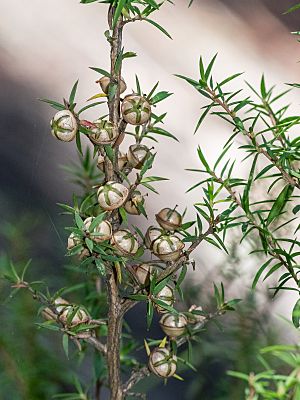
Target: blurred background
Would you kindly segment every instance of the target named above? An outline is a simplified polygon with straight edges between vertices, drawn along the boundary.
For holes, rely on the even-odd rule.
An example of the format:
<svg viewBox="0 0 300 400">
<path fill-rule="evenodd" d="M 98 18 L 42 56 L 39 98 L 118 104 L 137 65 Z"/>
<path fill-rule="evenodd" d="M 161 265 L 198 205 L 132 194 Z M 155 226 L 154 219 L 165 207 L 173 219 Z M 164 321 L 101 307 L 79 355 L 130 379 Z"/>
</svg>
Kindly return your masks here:
<svg viewBox="0 0 300 400">
<path fill-rule="evenodd" d="M 99 76 L 87 68 L 93 66 L 109 69 L 109 48 L 103 33 L 107 28 L 106 16 L 107 6 L 99 4 L 82 5 L 76 0 L 27 0 L 1 0 L 0 49 L 0 244 L 1 248 L 0 269 L 4 272 L 11 258 L 18 266 L 33 258 L 29 278 L 46 280 L 52 290 L 83 279 L 64 267 L 69 261 L 65 257 L 67 232 L 62 228 L 70 223 L 68 218 L 60 216 L 56 203 L 70 203 L 74 188 L 62 166 L 77 159 L 75 145 L 56 141 L 50 134 L 49 122 L 54 110 L 37 100 L 42 97 L 60 101 L 68 95 L 75 81 L 79 78 L 78 100 L 83 106 L 87 99 L 99 91 L 95 81 Z M 128 24 L 124 37 L 125 50 L 137 52 L 138 58 L 127 60 L 124 66 L 123 75 L 129 89 L 135 88 L 135 73 L 139 76 L 144 92 L 148 91 L 160 80 L 160 88 L 175 93 L 160 106 L 160 112 L 168 111 L 165 127 L 179 138 L 180 144 L 163 139 L 155 147 L 158 153 L 152 174 L 169 177 L 171 181 L 159 186 L 160 196 L 150 195 L 146 202 L 150 219 L 162 207 L 178 204 L 182 211 L 187 205 L 189 217 L 193 217 L 192 204 L 200 199 L 201 192 L 184 193 L 196 180 L 184 168 L 197 168 L 196 146 L 200 143 L 209 160 L 215 160 L 230 133 L 231 128 L 211 116 L 196 136 L 192 136 L 203 101 L 196 92 L 175 77 L 175 73 L 197 78 L 198 74 L 198 60 L 200 53 L 206 61 L 218 52 L 215 74 L 217 80 L 237 72 L 246 72 L 241 80 L 231 85 L 232 89 L 239 89 L 245 79 L 257 87 L 263 72 L 269 86 L 276 84 L 282 91 L 286 82 L 299 82 L 299 45 L 289 32 L 299 30 L 299 13 L 283 15 L 284 11 L 294 4 L 295 0 L 223 0 L 196 0 L 189 9 L 185 0 L 176 0 L 176 6 L 166 4 L 154 19 L 164 26 L 173 37 L 172 42 L 149 24 L 142 23 Z M 203 245 L 196 255 L 197 269 L 189 278 L 191 288 L 186 301 L 190 304 L 196 301 L 209 311 L 213 281 L 223 281 L 230 297 L 241 297 L 240 277 L 243 276 L 243 304 L 236 314 L 223 319 L 223 333 L 213 324 L 204 332 L 195 353 L 194 363 L 198 369 L 197 373 L 183 373 L 186 381 L 164 386 L 155 381 L 149 383 L 149 399 L 172 398 L 213 400 L 242 399 L 243 385 L 226 376 L 226 369 L 249 371 L 257 368 L 257 351 L 260 347 L 288 337 L 285 324 L 278 315 L 290 316 L 292 300 L 290 294 L 272 301 L 265 284 L 260 285 L 257 294 L 245 291 L 245 285 L 250 288 L 255 268 L 261 260 L 254 259 L 245 261 L 245 249 L 238 247 L 238 235 L 230 245 L 233 256 L 228 260 L 221 252 Z M 38 307 L 25 292 L 14 298 L 9 297 L 10 290 L 5 282 L 0 281 L 0 400 L 49 400 L 53 394 L 71 390 L 71 370 L 83 367 L 66 359 L 62 351 L 59 335 L 38 330 L 34 324 Z M 293 111 L 299 114 L 299 99 L 296 91 L 288 95 Z M 145 329 L 142 322 L 135 328 L 138 333 Z M 240 174 L 247 173 L 247 166 L 240 165 Z M 270 308 L 276 317 L 270 320 Z"/>
</svg>

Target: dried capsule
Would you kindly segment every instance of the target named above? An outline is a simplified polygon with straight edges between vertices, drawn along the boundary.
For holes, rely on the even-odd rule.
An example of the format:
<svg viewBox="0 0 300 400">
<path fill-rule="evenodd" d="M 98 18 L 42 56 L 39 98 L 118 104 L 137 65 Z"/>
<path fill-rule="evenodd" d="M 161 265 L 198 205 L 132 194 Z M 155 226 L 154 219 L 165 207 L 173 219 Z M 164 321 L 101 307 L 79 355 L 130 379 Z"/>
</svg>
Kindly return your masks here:
<svg viewBox="0 0 300 400">
<path fill-rule="evenodd" d="M 158 347 L 153 349 L 149 357 L 149 361 L 148 365 L 150 370 L 159 377 L 164 378 L 168 378 L 174 375 L 176 371 L 177 364 L 177 360 L 176 356 L 172 354 L 169 349 L 163 348 Z"/>
<path fill-rule="evenodd" d="M 166 313 L 161 318 L 159 322 L 161 327 L 165 334 L 171 337 L 176 337 L 181 335 L 185 332 L 186 326 L 188 323 L 188 321 L 185 315 L 181 313 L 178 314 Z"/>
<path fill-rule="evenodd" d="M 110 82 L 110 78 L 106 76 L 104 76 L 95 83 L 99 83 L 101 88 L 103 92 L 103 93 L 108 94 L 108 91 Z M 123 78 L 121 76 L 120 83 L 120 94 L 121 94 L 126 91 L 127 87 L 127 86 Z"/>
<path fill-rule="evenodd" d="M 128 214 L 134 215 L 138 215 L 142 213 L 141 212 L 139 208 L 139 206 L 143 206 L 144 202 L 144 198 L 139 191 L 134 191 L 130 199 L 126 201 L 124 207 Z"/>
<path fill-rule="evenodd" d="M 92 128 L 91 126 L 90 131 L 93 133 L 89 135 L 90 140 L 96 145 L 101 145 L 110 144 L 114 142 L 118 136 L 119 132 L 118 131 L 111 122 L 103 120 L 101 120 L 101 119 L 94 122 Z"/>
<path fill-rule="evenodd" d="M 172 305 L 176 302 L 175 301 L 174 291 L 172 287 L 168 285 L 165 285 L 162 290 L 155 295 L 156 300 L 162 301 L 165 305 L 170 306 L 174 306 Z M 161 313 L 166 313 L 167 311 L 166 309 L 157 304 L 155 304 L 155 306 L 158 312 Z"/>
<path fill-rule="evenodd" d="M 66 142 L 70 142 L 75 138 L 78 128 L 77 120 L 71 111 L 67 110 L 62 110 L 57 112 L 53 118 L 50 123 L 51 127 L 51 132 L 53 136 L 62 141 Z"/>
<path fill-rule="evenodd" d="M 129 192 L 127 188 L 123 185 L 117 182 L 109 181 L 104 185 L 99 188 L 97 194 L 99 203 L 102 208 L 109 211 L 121 207 L 126 200 Z"/>
<path fill-rule="evenodd" d="M 103 220 L 95 227 L 91 233 L 94 233 L 98 235 L 93 236 L 92 234 L 91 238 L 96 242 L 100 242 L 111 239 L 112 233 L 112 227 L 109 221 L 105 220 Z M 89 217 L 84 220 L 84 226 L 86 230 L 89 230 L 90 226 L 94 219 L 94 217 Z"/>
<path fill-rule="evenodd" d="M 138 144 L 130 145 L 127 156 L 129 164 L 134 168 L 139 169 L 141 169 L 148 156 L 150 152 L 148 148 L 144 145 Z"/>
<path fill-rule="evenodd" d="M 136 238 L 129 230 L 123 229 L 117 231 L 113 233 L 112 238 L 112 245 L 113 245 L 115 249 L 117 254 L 123 256 L 133 256 L 137 251 L 139 246 Z"/>
<path fill-rule="evenodd" d="M 68 238 L 67 244 L 67 248 L 69 251 L 73 249 L 73 248 L 81 243 L 81 241 L 79 237 L 72 232 Z M 78 254 L 79 258 L 81 259 L 88 256 L 89 254 L 89 253 L 88 249 L 84 248 L 82 248 L 82 249 Z"/>
<path fill-rule="evenodd" d="M 153 253 L 160 259 L 163 261 L 175 261 L 180 257 L 182 249 L 184 248 L 184 244 L 177 236 L 173 235 L 167 236 L 169 235 L 161 235 L 160 237 L 153 242 L 152 249 Z"/>
<path fill-rule="evenodd" d="M 202 307 L 200 306 L 193 305 L 189 308 L 188 312 L 189 312 L 188 318 L 188 322 L 191 324 L 194 324 L 203 322 L 206 318 L 204 315 L 201 315 L 202 309 Z"/>
<path fill-rule="evenodd" d="M 56 298 L 54 302 L 56 306 L 56 309 L 59 314 L 58 318 L 63 324 L 68 325 L 73 327 L 79 324 L 89 322 L 90 318 L 90 317 L 87 313 L 83 308 L 69 303 L 65 300 L 59 297 L 57 298 Z"/>
<path fill-rule="evenodd" d="M 137 94 L 130 94 L 132 95 L 127 95 L 124 99 L 122 103 L 121 110 L 123 118 L 126 122 L 132 125 L 140 125 L 144 124 L 150 120 L 151 114 L 151 107 L 149 102 L 143 97 Z"/>
<path fill-rule="evenodd" d="M 145 244 L 147 247 L 147 248 L 151 249 L 152 247 L 153 242 L 162 235 L 162 230 L 159 228 L 152 226 L 150 226 L 147 231 L 145 235 Z"/>
<path fill-rule="evenodd" d="M 137 265 L 133 265 L 131 268 L 132 272 L 134 275 L 137 281 L 142 285 L 148 285 L 150 282 L 150 278 L 154 268 L 151 264 L 141 264 Z"/>
<path fill-rule="evenodd" d="M 119 171 L 121 171 L 127 162 L 127 154 L 123 153 L 124 152 L 119 152 L 118 155 L 118 165 Z M 97 163 L 97 167 L 102 171 L 104 171 L 104 166 L 105 158 L 101 154 L 98 156 Z"/>
<path fill-rule="evenodd" d="M 174 209 L 168 208 L 164 208 L 157 214 L 156 215 L 156 219 L 160 226 L 164 229 L 168 231 L 174 231 L 174 230 L 179 228 L 182 224 L 182 216 Z"/>
</svg>

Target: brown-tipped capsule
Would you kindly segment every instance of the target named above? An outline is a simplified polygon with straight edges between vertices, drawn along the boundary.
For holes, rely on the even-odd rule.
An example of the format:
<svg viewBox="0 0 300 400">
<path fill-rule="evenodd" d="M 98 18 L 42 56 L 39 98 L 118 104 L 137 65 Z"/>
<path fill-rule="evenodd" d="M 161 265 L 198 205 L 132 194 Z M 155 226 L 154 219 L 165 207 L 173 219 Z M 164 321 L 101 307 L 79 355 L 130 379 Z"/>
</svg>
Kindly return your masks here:
<svg viewBox="0 0 300 400">
<path fill-rule="evenodd" d="M 186 317 L 184 314 L 180 313 L 179 314 L 165 313 L 161 318 L 159 322 L 162 329 L 166 335 L 173 338 L 177 337 L 181 335 L 185 332 L 186 326 L 188 322 Z"/>
<path fill-rule="evenodd" d="M 144 202 L 145 202 L 144 198 L 139 191 L 134 191 L 130 199 L 125 203 L 124 207 L 128 214 L 134 215 L 138 215 L 142 213 L 140 211 L 139 209 L 139 205 L 143 206 Z"/>
<path fill-rule="evenodd" d="M 152 350 L 149 357 L 149 361 L 148 365 L 150 370 L 157 376 L 161 378 L 168 378 L 174 375 L 176 371 L 177 364 L 177 360 L 176 356 L 172 354 L 169 350 L 165 348 L 161 348 L 157 347 Z"/>
<path fill-rule="evenodd" d="M 129 164 L 134 168 L 137 169 L 141 169 L 148 156 L 150 152 L 148 148 L 144 145 L 138 144 L 130 145 L 127 156 Z"/>
<path fill-rule="evenodd" d="M 56 310 L 58 314 L 57 318 L 65 325 L 73 327 L 78 325 L 82 323 L 87 323 L 90 321 L 90 317 L 86 311 L 82 307 L 75 305 L 70 304 L 69 302 L 59 296 L 54 302 Z"/>
<path fill-rule="evenodd" d="M 148 285 L 150 282 L 150 278 L 154 268 L 151 264 L 140 264 L 138 265 L 133 265 L 131 268 L 133 274 L 138 282 L 142 285 Z"/>
<path fill-rule="evenodd" d="M 102 121 L 101 119 L 94 122 L 93 121 L 93 126 L 89 129 L 93 133 L 89 135 L 90 140 L 96 145 L 103 145 L 110 144 L 114 142 L 118 136 L 119 132 L 118 131 L 111 122 L 103 120 Z"/>
<path fill-rule="evenodd" d="M 174 291 L 172 287 L 168 285 L 165 285 L 162 290 L 156 294 L 155 298 L 163 303 L 168 306 L 173 306 L 173 305 L 175 302 L 175 298 Z M 168 312 L 166 309 L 157 304 L 155 304 L 156 309 L 159 313 L 163 314 Z"/>
<path fill-rule="evenodd" d="M 182 217 L 180 213 L 179 213 L 174 209 L 168 208 L 164 208 L 157 214 L 156 215 L 156 219 L 160 226 L 164 229 L 168 231 L 173 231 L 179 228 L 182 224 Z"/>
<path fill-rule="evenodd" d="M 119 255 L 128 257 L 129 256 L 133 256 L 137 251 L 139 246 L 136 238 L 130 231 L 125 229 L 121 229 L 113 233 L 112 237 L 111 242 L 114 247 L 117 254 Z"/>
<path fill-rule="evenodd" d="M 103 92 L 103 93 L 108 94 L 108 91 L 110 82 L 110 78 L 106 76 L 104 76 L 95 83 L 99 83 L 101 88 Z M 120 85 L 120 94 L 121 94 L 126 91 L 127 87 L 127 86 L 123 78 L 121 76 Z"/>
<path fill-rule="evenodd" d="M 122 152 L 119 152 L 118 155 L 118 165 L 119 171 L 121 171 L 127 162 L 127 154 Z M 103 172 L 104 172 L 104 168 L 105 158 L 101 154 L 98 156 L 97 163 L 97 167 Z"/>
<path fill-rule="evenodd" d="M 51 132 L 53 136 L 60 140 L 64 142 L 70 142 L 75 138 L 78 128 L 77 120 L 71 111 L 67 110 L 62 110 L 57 112 L 53 118 L 50 123 L 51 127 Z"/>
<path fill-rule="evenodd" d="M 94 236 L 92 235 L 91 234 L 91 239 L 97 242 L 101 242 L 110 239 L 112 235 L 112 227 L 109 221 L 105 220 L 103 220 L 94 228 L 92 232 L 89 233 L 94 234 L 98 234 Z M 89 217 L 84 220 L 84 226 L 86 230 L 89 230 L 90 226 L 94 219 L 94 217 Z"/>
<path fill-rule="evenodd" d="M 151 114 L 151 107 L 149 102 L 143 97 L 137 94 L 130 94 L 132 95 L 127 95 L 124 99 L 122 103 L 121 110 L 123 118 L 128 124 L 135 125 L 140 125 L 144 124 L 150 120 Z"/>
<path fill-rule="evenodd" d="M 104 185 L 99 188 L 97 194 L 99 203 L 102 209 L 110 211 L 118 208 L 122 206 L 126 200 L 129 192 L 127 188 L 123 185 L 117 182 L 111 181 Z"/>
<path fill-rule="evenodd" d="M 68 238 L 67 244 L 67 248 L 69 251 L 73 249 L 73 248 L 81 243 L 81 241 L 79 237 L 72 232 Z M 88 256 L 90 254 L 88 250 L 89 249 L 83 248 L 82 249 L 78 255 L 79 259 L 82 259 Z"/>
<path fill-rule="evenodd" d="M 179 258 L 184 247 L 184 244 L 177 236 L 173 235 L 167 236 L 169 235 L 163 235 L 154 241 L 152 246 L 152 250 L 155 255 L 156 256 L 163 261 L 175 261 Z"/>
<path fill-rule="evenodd" d="M 147 247 L 147 248 L 151 249 L 154 241 L 162 235 L 162 230 L 159 228 L 154 226 L 150 226 L 147 231 L 145 235 L 145 244 Z"/>
<path fill-rule="evenodd" d="M 188 317 L 188 321 L 190 324 L 194 324 L 203 322 L 206 318 L 204 315 L 201 315 L 202 311 L 203 311 L 201 306 L 192 305 L 189 309 L 188 312 L 189 313 Z"/>
</svg>

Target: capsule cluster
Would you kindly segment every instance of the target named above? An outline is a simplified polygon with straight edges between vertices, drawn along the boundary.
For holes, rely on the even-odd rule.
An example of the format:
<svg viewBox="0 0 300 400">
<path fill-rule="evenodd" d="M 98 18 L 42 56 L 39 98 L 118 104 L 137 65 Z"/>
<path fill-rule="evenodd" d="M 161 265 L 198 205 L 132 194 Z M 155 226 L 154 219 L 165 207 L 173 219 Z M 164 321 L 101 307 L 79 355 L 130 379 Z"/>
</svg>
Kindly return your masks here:
<svg viewBox="0 0 300 400">
<path fill-rule="evenodd" d="M 117 180 L 119 172 L 135 169 L 141 170 L 151 155 L 150 149 L 138 141 L 129 147 L 126 153 L 120 151 L 116 152 L 117 159 L 113 163 L 116 170 L 112 181 L 107 179 L 97 190 L 97 203 L 108 216 L 95 226 L 94 217 L 87 217 L 83 222 L 83 237 L 89 238 L 99 245 L 104 241 L 108 241 L 115 254 L 122 257 L 131 258 L 137 253 L 139 246 L 136 235 L 129 230 L 121 227 L 114 231 L 111 216 L 118 215 L 119 208 L 131 215 L 143 214 L 145 199 L 139 190 L 132 191 L 125 185 Z M 51 132 L 58 139 L 65 142 L 73 141 L 79 131 L 83 126 L 90 140 L 98 150 L 97 167 L 104 173 L 107 158 L 104 151 L 106 145 L 118 146 L 124 139 L 119 137 L 120 125 L 116 126 L 104 117 L 91 122 L 86 120 L 80 121 L 74 110 L 67 109 L 58 112 L 51 121 Z M 184 244 L 179 235 L 182 224 L 182 216 L 176 209 L 167 207 L 159 211 L 155 216 L 158 226 L 148 226 L 144 239 L 144 245 L 160 263 L 172 263 L 179 262 L 183 254 Z M 201 314 L 202 308 L 195 305 L 191 307 L 188 313 L 172 312 L 167 311 L 175 304 L 175 290 L 171 284 L 167 284 L 153 295 L 153 304 L 160 316 L 159 324 L 162 330 L 172 341 L 186 333 L 188 324 L 197 324 L 204 318 Z M 120 109 L 123 125 L 129 124 L 136 127 L 149 123 L 151 116 L 151 105 L 147 98 L 137 93 L 132 93 L 121 99 L 121 105 Z M 162 378 L 168 378 L 175 374 L 177 366 L 177 357 L 168 347 L 158 347 L 153 349 L 149 356 L 149 369 L 156 375 Z M 149 288 L 156 269 L 155 260 L 128 266 L 129 271 L 143 292 L 149 294 Z M 83 310 L 78 310 L 72 317 L 70 322 L 69 314 L 72 310 L 72 305 L 60 298 L 55 303 L 60 320 L 73 326 L 89 320 L 89 315 Z M 79 257 L 84 258 L 90 256 L 90 250 L 83 244 L 83 240 L 73 232 L 69 237 L 67 246 L 69 250 L 80 247 Z M 112 82 L 109 77 L 105 76 L 97 81 L 105 95 L 109 96 Z M 127 85 L 121 77 L 118 88 L 121 95 L 126 91 Z"/>
</svg>

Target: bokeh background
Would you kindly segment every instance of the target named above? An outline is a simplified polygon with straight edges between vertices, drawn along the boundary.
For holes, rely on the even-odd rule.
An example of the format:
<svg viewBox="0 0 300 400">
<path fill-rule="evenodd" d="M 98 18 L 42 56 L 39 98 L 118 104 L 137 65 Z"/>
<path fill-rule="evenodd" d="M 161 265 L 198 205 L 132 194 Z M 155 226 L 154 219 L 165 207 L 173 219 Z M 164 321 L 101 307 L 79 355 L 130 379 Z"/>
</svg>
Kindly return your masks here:
<svg viewBox="0 0 300 400">
<path fill-rule="evenodd" d="M 12 258 L 18 266 L 32 258 L 31 279 L 46 279 L 52 289 L 65 286 L 70 280 L 75 283 L 81 279 L 63 267 L 69 262 L 65 257 L 66 233 L 63 227 L 71 222 L 60 214 L 56 203 L 70 203 L 74 186 L 61 166 L 77 159 L 75 145 L 55 141 L 49 131 L 49 122 L 54 110 L 37 100 L 41 97 L 59 100 L 68 95 L 73 84 L 79 77 L 78 100 L 81 104 L 98 91 L 95 81 L 98 76 L 87 67 L 94 66 L 109 69 L 109 48 L 103 33 L 106 28 L 106 6 L 100 4 L 82 5 L 76 0 L 1 0 L 0 49 L 0 242 L 1 250 L 0 267 L 3 272 Z M 152 26 L 141 22 L 127 25 L 124 37 L 125 50 L 138 53 L 138 58 L 127 60 L 122 73 L 129 88 L 135 88 L 135 73 L 139 76 L 144 91 L 148 91 L 159 80 L 161 89 L 175 93 L 159 109 L 168 112 L 166 128 L 180 139 L 180 144 L 163 139 L 155 147 L 158 152 L 153 174 L 170 177 L 170 182 L 158 185 L 160 196 L 150 195 L 146 202 L 150 219 L 162 207 L 178 204 L 182 211 L 186 205 L 192 218 L 192 204 L 200 199 L 201 191 L 184 194 L 195 181 L 195 177 L 183 169 L 197 167 L 196 147 L 200 143 L 209 160 L 215 160 L 231 130 L 220 120 L 209 118 L 195 137 L 193 133 L 203 101 L 196 92 L 175 77 L 175 73 L 197 77 L 197 64 L 200 53 L 206 61 L 218 52 L 215 70 L 216 80 L 237 72 L 245 72 L 244 76 L 230 87 L 239 89 L 245 79 L 257 86 L 263 72 L 269 85 L 277 84 L 281 91 L 287 82 L 299 82 L 299 45 L 290 32 L 299 29 L 299 13 L 283 15 L 284 11 L 294 4 L 294 0 L 196 0 L 189 9 L 185 0 L 176 0 L 176 6 L 166 4 L 155 18 L 173 37 L 172 42 Z M 215 325 L 209 326 L 196 350 L 194 363 L 198 368 L 198 373 L 184 373 L 186 383 L 176 382 L 163 387 L 156 380 L 149 382 L 149 399 L 172 398 L 213 400 L 242 398 L 243 386 L 226 376 L 226 369 L 238 369 L 248 372 L 259 366 L 255 355 L 260 346 L 291 337 L 286 324 L 278 316 L 290 316 L 292 295 L 282 295 L 275 301 L 270 298 L 265 285 L 259 285 L 258 296 L 244 290 L 250 287 L 255 268 L 261 260 L 245 258 L 246 250 L 237 245 L 238 238 L 232 237 L 232 257 L 228 260 L 221 252 L 204 245 L 195 255 L 197 270 L 189 276 L 190 288 L 186 302 L 191 303 L 196 299 L 209 309 L 213 281 L 223 281 L 230 297 L 242 297 L 246 300 L 235 316 L 223 318 L 224 332 L 220 332 Z M 82 367 L 63 355 L 59 335 L 39 331 L 34 324 L 38 306 L 24 293 L 12 299 L 6 283 L 0 280 L 0 400 L 48 400 L 55 393 L 71 390 L 71 371 Z M 299 112 L 299 99 L 297 91 L 288 95 L 294 112 Z M 144 324 L 129 314 L 128 322 L 133 324 L 137 335 L 144 329 Z M 247 165 L 240 164 L 238 172 L 247 174 Z M 83 381 L 88 378 L 88 370 L 84 363 Z M 275 317 L 270 319 L 270 309 Z"/>
</svg>

